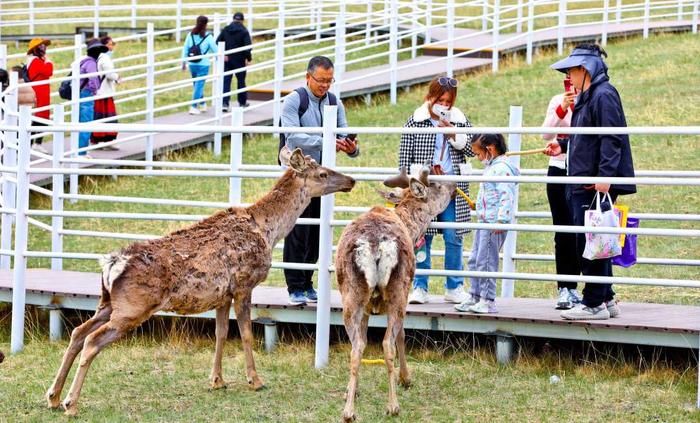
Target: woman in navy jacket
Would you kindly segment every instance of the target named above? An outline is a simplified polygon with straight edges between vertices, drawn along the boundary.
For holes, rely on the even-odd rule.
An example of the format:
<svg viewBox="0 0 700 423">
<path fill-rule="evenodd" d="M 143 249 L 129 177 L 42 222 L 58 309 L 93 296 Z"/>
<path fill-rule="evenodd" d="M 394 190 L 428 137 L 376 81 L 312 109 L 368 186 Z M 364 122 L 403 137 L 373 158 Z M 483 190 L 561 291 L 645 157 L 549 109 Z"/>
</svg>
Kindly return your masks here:
<svg viewBox="0 0 700 423">
<path fill-rule="evenodd" d="M 606 53 L 598 45 L 584 44 L 576 47 L 568 57 L 550 66 L 570 76 L 572 83 L 580 92 L 576 100 L 571 127 L 627 127 L 626 121 L 619 93 L 609 82 L 607 67 L 602 58 Z M 552 141 L 547 145 L 546 154 L 553 155 L 568 153 L 568 176 L 623 177 L 635 177 L 628 135 L 597 134 L 593 135 L 572 134 L 567 142 Z M 581 306 L 561 312 L 563 318 L 573 320 L 605 319 L 618 316 L 620 312 L 615 300 L 611 284 L 585 284 Z M 614 201 L 617 196 L 635 193 L 637 188 L 631 184 L 612 185 L 599 183 L 592 185 L 567 185 L 567 197 L 575 225 L 583 226 L 585 212 L 595 198 L 596 192 L 609 193 Z M 585 235 L 581 232 L 577 237 L 577 249 L 583 275 L 612 277 L 611 259 L 588 260 L 581 257 L 585 247 Z"/>
</svg>

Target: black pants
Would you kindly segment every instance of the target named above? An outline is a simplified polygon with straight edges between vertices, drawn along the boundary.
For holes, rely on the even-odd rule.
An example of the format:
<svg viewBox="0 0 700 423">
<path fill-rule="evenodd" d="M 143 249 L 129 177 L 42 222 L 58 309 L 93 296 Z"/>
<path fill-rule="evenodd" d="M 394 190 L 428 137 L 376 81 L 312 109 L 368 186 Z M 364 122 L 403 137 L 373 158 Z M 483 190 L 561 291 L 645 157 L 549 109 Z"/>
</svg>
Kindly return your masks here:
<svg viewBox="0 0 700 423">
<path fill-rule="evenodd" d="M 224 85 L 223 90 L 225 95 L 223 98 L 223 105 L 228 106 L 230 102 L 230 96 L 232 77 L 233 75 L 229 74 L 224 76 Z M 243 71 L 235 74 L 237 81 L 237 89 L 239 90 L 245 88 L 246 86 L 245 80 L 247 71 Z M 238 102 L 241 107 L 247 103 L 247 92 L 243 91 L 238 93 L 237 98 Z M 229 71 L 237 69 L 243 67 L 242 66 L 235 66 L 225 66 L 225 71 Z"/>
<path fill-rule="evenodd" d="M 582 257 L 585 247 L 586 242 L 584 233 L 580 233 L 576 235 L 576 241 L 577 253 L 580 260 L 581 270 L 582 274 L 586 276 L 598 276 L 613 277 L 611 259 L 605 259 L 589 260 Z M 567 196 L 570 205 L 574 224 L 578 226 L 584 226 L 585 211 L 588 210 L 595 197 L 596 191 L 592 190 L 583 192 L 579 191 L 572 192 L 569 185 L 569 191 Z M 590 307 L 595 307 L 604 302 L 612 300 L 615 294 L 612 288 L 612 284 L 586 283 L 583 293 L 583 304 Z M 601 201 L 601 207 L 605 210 L 613 206 L 606 201 Z M 616 194 L 610 194 L 614 203 L 617 196 Z"/>
<path fill-rule="evenodd" d="M 319 225 L 295 225 L 290 233 L 285 238 L 283 253 L 283 258 L 284 262 L 302 263 L 316 263 L 319 255 Z M 313 270 L 299 270 L 285 269 L 284 273 L 289 293 L 310 290 L 313 286 L 312 280 L 313 274 Z M 299 217 L 306 218 L 320 218 L 321 199 L 317 197 L 312 199 L 310 204 Z"/>
<path fill-rule="evenodd" d="M 580 275 L 581 271 L 579 259 L 576 247 L 576 234 L 572 233 L 564 233 L 556 232 L 554 237 L 556 273 L 560 275 Z M 547 197 L 552 215 L 552 221 L 554 225 L 573 225 L 573 221 L 567 198 L 566 185 L 562 184 L 546 184 Z M 548 169 L 547 176 L 566 176 L 566 170 L 551 166 Z M 558 288 L 577 289 L 577 283 L 560 281 L 556 284 Z"/>
<path fill-rule="evenodd" d="M 43 136 L 32 140 L 31 144 L 41 145 L 43 141 Z M 47 126 L 47 124 L 42 122 L 35 121 L 31 121 L 32 126 Z M 32 136 L 37 134 L 41 132 L 31 132 L 31 136 Z"/>
</svg>

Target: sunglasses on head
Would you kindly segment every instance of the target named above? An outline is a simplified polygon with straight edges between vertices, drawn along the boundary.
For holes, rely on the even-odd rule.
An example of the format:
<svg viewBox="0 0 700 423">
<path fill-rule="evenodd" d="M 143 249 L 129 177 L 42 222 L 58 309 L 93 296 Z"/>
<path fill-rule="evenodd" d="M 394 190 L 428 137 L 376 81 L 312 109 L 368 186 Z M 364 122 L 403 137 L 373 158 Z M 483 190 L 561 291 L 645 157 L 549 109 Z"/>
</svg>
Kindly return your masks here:
<svg viewBox="0 0 700 423">
<path fill-rule="evenodd" d="M 456 79 L 447 77 L 441 77 L 438 79 L 438 83 L 440 86 L 447 87 L 457 88 L 458 85 L 458 81 Z"/>
</svg>

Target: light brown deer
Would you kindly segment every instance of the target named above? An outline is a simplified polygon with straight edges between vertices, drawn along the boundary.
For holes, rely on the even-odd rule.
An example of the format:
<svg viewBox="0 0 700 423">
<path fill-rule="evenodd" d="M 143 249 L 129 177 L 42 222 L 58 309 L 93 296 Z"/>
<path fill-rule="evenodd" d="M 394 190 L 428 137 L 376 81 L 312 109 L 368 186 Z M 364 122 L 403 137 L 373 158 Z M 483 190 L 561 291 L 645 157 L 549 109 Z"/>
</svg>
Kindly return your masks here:
<svg viewBox="0 0 700 423">
<path fill-rule="evenodd" d="M 424 168 L 419 179 L 408 178 L 404 169 L 399 176 L 384 182 L 389 186 L 409 187 L 400 193 L 392 192 L 382 193 L 388 200 L 398 204 L 393 210 L 382 207 L 375 207 L 355 220 L 344 230 L 339 241 L 336 257 L 337 279 L 342 298 L 344 324 L 352 345 L 349 380 L 346 403 L 342 417 L 346 422 L 355 419 L 354 404 L 358 383 L 358 373 L 366 343 L 367 327 L 370 314 L 387 314 L 387 328 L 383 341 L 384 358 L 389 378 L 389 396 L 387 414 L 395 415 L 399 413 L 394 365 L 397 352 L 400 366 L 399 381 L 404 387 L 410 386 L 410 377 L 405 358 L 405 344 L 403 324 L 409 291 L 415 272 L 414 245 L 426 230 L 431 220 L 446 208 L 455 191 L 456 183 L 427 183 L 428 169 Z"/>
<path fill-rule="evenodd" d="M 243 344 L 248 385 L 256 391 L 264 386 L 255 369 L 252 346 L 253 338 L 250 315 L 252 289 L 265 279 L 271 266 L 272 249 L 291 229 L 312 198 L 339 191 L 349 192 L 355 184 L 352 178 L 319 165 L 298 149 L 291 153 L 285 148 L 281 160 L 290 166 L 268 194 L 249 207 L 231 207 L 193 225 L 156 240 L 135 243 L 108 256 L 103 265 L 101 298 L 95 315 L 73 331 L 60 368 L 52 385 L 45 394 L 50 408 L 58 408 L 62 389 L 73 362 L 79 352 L 83 350 L 73 383 L 63 405 L 68 415 L 75 415 L 82 386 L 90 364 L 102 349 L 142 323 L 159 310 L 183 314 L 194 314 L 216 309 L 216 346 L 210 380 L 213 389 L 224 387 L 221 365 L 223 347 L 227 336 L 232 299 Z"/>
</svg>

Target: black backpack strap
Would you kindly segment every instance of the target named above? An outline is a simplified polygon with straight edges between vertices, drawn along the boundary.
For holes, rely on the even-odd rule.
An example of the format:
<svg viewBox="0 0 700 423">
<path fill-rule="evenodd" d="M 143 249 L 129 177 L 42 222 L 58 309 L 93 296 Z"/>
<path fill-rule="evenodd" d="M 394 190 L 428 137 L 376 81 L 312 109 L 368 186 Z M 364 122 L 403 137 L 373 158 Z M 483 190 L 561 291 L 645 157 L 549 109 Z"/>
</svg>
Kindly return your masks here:
<svg viewBox="0 0 700 423">
<path fill-rule="evenodd" d="M 331 92 L 330 91 L 326 94 L 328 95 L 329 105 L 333 106 L 337 105 L 337 99 L 335 95 Z"/>
<path fill-rule="evenodd" d="M 298 110 L 298 116 L 300 120 L 302 116 L 308 109 L 309 104 L 309 100 L 308 93 L 304 87 L 300 87 L 295 89 L 300 98 L 300 104 Z"/>
</svg>

